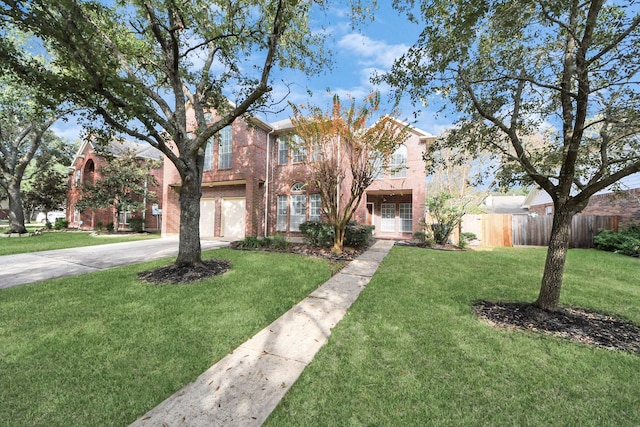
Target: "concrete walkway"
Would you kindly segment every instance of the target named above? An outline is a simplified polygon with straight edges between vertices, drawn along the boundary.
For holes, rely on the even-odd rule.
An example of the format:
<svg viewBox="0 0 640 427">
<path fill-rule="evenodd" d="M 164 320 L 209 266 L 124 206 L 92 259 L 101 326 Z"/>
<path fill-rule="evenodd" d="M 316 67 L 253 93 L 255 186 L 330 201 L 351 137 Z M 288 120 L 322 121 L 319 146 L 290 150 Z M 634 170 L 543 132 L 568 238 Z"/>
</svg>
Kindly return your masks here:
<svg viewBox="0 0 640 427">
<path fill-rule="evenodd" d="M 322 346 L 326 343 L 331 332 L 367 284 L 393 245 L 394 241 L 377 241 L 371 248 L 282 316 L 213 366 L 195 380 L 130 425 L 136 427 L 159 426 L 234 426 L 261 425 L 266 419 Z"/>
<path fill-rule="evenodd" d="M 87 273 L 130 264 L 139 263 L 169 257 L 176 256 L 178 252 L 178 237 L 168 237 L 157 239 L 141 240 L 84 247 L 0 256 L 0 289 L 50 279 Z M 227 246 L 230 242 L 218 241 L 201 241 L 201 248 L 204 250 Z"/>
</svg>

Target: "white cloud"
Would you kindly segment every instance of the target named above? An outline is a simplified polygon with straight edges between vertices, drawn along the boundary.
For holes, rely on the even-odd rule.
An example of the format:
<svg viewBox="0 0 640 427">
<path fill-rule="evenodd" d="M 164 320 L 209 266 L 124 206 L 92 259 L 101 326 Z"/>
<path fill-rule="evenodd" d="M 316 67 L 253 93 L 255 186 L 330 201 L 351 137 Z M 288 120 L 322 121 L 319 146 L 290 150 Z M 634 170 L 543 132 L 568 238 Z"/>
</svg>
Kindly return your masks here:
<svg viewBox="0 0 640 427">
<path fill-rule="evenodd" d="M 337 43 L 337 47 L 346 51 L 345 55 L 360 57 L 360 63 L 367 66 L 376 66 L 388 69 L 392 66 L 394 61 L 407 52 L 410 46 L 405 44 L 390 44 L 384 41 L 375 40 L 365 35 L 355 33 L 351 33 L 342 37 Z"/>
</svg>

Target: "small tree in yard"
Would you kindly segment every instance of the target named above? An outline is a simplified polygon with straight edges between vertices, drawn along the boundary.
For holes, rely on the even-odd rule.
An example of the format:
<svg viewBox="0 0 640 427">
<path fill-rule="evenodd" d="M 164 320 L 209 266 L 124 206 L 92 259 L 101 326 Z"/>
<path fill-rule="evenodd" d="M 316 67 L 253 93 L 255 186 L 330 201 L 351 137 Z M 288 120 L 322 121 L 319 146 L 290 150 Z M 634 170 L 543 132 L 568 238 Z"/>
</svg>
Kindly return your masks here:
<svg viewBox="0 0 640 427">
<path fill-rule="evenodd" d="M 144 201 L 153 201 L 156 193 L 147 191 L 148 186 L 157 184 L 155 177 L 150 174 L 151 170 L 160 166 L 160 162 L 151 160 L 142 161 L 136 158 L 135 152 L 127 149 L 123 154 L 117 156 L 108 156 L 108 163 L 100 168 L 100 177 L 93 183 L 84 183 L 79 201 L 76 206 L 80 210 L 89 209 L 112 208 L 114 231 L 118 232 L 120 215 L 126 211 L 137 211 L 146 208 Z"/>
<path fill-rule="evenodd" d="M 385 162 L 399 144 L 403 143 L 408 136 L 409 127 L 396 119 L 398 112 L 383 117 L 370 126 L 366 125 L 380 111 L 380 100 L 379 93 L 371 93 L 359 107 L 353 98 L 346 107 L 336 94 L 333 98 L 333 106 L 328 112 L 311 105 L 301 107 L 291 104 L 294 115 L 292 122 L 300 138 L 291 142 L 293 149 L 304 150 L 309 156 L 307 163 L 310 171 L 309 180 L 320 192 L 322 210 L 335 232 L 332 252 L 342 253 L 346 227 L 360 203 L 365 191 L 380 172 Z M 343 183 L 347 183 L 349 191 L 345 200 L 342 195 Z"/>
<path fill-rule="evenodd" d="M 457 204 L 452 195 L 448 193 L 442 192 L 433 196 L 427 198 L 426 202 L 427 212 L 427 218 L 431 219 L 426 223 L 431 229 L 434 239 L 437 244 L 446 244 L 450 235 L 453 231 L 460 223 L 465 212 L 464 207 Z"/>
<path fill-rule="evenodd" d="M 549 312 L 558 309 L 572 217 L 586 207 L 591 195 L 640 170 L 640 84 L 637 79 L 640 66 L 640 13 L 635 2 L 606 2 L 602 0 L 529 0 L 514 2 L 495 1 L 471 2 L 460 0 L 419 1 L 394 1 L 394 7 L 407 13 L 412 20 L 424 19 L 424 29 L 418 41 L 394 66 L 384 79 L 401 92 L 408 91 L 416 102 L 424 103 L 436 94 L 447 98 L 446 107 L 452 107 L 461 116 L 456 129 L 443 141 L 446 146 L 465 147 L 470 153 L 485 150 L 494 154 L 502 172 L 497 175 L 505 183 L 534 183 L 546 191 L 553 201 L 554 215 L 546 262 L 536 306 Z M 540 142 L 532 143 L 540 135 Z"/>
<path fill-rule="evenodd" d="M 483 153 L 472 156 L 460 149 L 448 147 L 442 148 L 437 141 L 427 147 L 424 157 L 428 174 L 426 189 L 426 196 L 427 218 L 431 221 L 427 224 L 437 244 L 445 244 L 453 231 L 462 221 L 463 216 L 467 213 L 479 212 L 479 206 L 488 193 L 472 185 L 472 182 L 478 182 L 487 168 L 487 155 Z"/>
</svg>

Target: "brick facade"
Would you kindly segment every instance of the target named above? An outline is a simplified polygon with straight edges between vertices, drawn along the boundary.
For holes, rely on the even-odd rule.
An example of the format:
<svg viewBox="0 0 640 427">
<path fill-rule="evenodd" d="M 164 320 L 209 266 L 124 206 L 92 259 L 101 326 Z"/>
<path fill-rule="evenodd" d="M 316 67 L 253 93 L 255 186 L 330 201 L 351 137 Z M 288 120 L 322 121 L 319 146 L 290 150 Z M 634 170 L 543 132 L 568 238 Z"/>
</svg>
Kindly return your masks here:
<svg viewBox="0 0 640 427">
<path fill-rule="evenodd" d="M 101 224 L 103 228 L 109 223 L 114 223 L 114 210 L 110 208 L 93 210 L 88 208 L 81 212 L 76 211 L 76 205 L 81 195 L 81 184 L 86 183 L 91 183 L 100 178 L 100 170 L 107 163 L 107 159 L 99 155 L 90 141 L 84 141 L 69 168 L 66 210 L 69 227 L 87 230 L 95 229 Z M 151 170 L 151 175 L 155 177 L 157 184 L 150 184 L 148 190 L 156 194 L 157 200 L 147 202 L 145 211 L 132 213 L 132 216 L 145 217 L 145 228 L 151 230 L 160 230 L 160 217 L 154 215 L 153 204 L 157 204 L 161 209 L 164 187 L 163 179 L 164 175 L 162 167 Z M 152 147 L 126 142 L 126 147 L 149 153 L 149 155 L 143 154 L 140 160 L 144 162 L 146 158 L 161 159 L 160 154 L 152 152 Z M 128 229 L 128 224 L 119 224 L 119 229 L 123 230 Z"/>
<path fill-rule="evenodd" d="M 279 233 L 289 237 L 296 237 L 301 235 L 296 226 L 296 221 L 309 220 L 312 210 L 311 199 L 320 192 L 309 183 L 309 171 L 303 162 L 296 162 L 289 151 L 285 162 L 279 162 L 279 141 L 295 131 L 289 121 L 268 124 L 258 121 L 249 125 L 239 118 L 232 125 L 231 167 L 226 169 L 219 168 L 220 143 L 213 144 L 211 168 L 203 173 L 202 193 L 201 232 L 203 228 L 202 220 L 213 221 L 213 228 L 209 222 L 204 225 L 212 236 L 233 239 L 235 236 L 225 236 L 224 228 L 225 222 L 223 203 L 227 200 L 245 200 L 244 236 L 267 236 Z M 420 229 L 419 221 L 424 215 L 424 205 L 426 178 L 422 156 L 428 143 L 436 138 L 414 128 L 405 144 L 407 156 L 407 175 L 397 179 L 388 174 L 374 182 L 363 197 L 354 218 L 359 223 L 369 223 L 376 226 L 375 237 L 388 238 L 411 238 L 413 232 Z M 165 160 L 165 187 L 163 203 L 164 209 L 162 235 L 176 235 L 179 231 L 179 202 L 178 195 L 180 180 L 176 170 L 169 160 Z M 303 212 L 297 212 L 294 222 L 292 218 L 293 194 L 298 201 L 302 195 L 306 205 Z M 278 224 L 278 199 L 286 204 L 286 213 Z M 387 217 L 383 225 L 381 209 L 389 216 L 391 204 L 393 204 L 393 221 Z M 343 184 L 343 200 L 347 197 L 349 182 L 348 177 Z M 192 116 L 190 116 L 191 126 L 196 126 Z M 401 209 L 405 219 L 401 220 Z"/>
</svg>

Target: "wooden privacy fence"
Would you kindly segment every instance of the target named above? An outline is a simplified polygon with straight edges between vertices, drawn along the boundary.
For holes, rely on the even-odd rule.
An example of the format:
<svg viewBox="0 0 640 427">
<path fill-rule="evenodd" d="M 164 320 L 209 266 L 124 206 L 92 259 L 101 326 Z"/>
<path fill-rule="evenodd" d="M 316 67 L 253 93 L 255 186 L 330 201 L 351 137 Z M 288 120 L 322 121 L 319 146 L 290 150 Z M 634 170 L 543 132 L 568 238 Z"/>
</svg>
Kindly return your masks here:
<svg viewBox="0 0 640 427">
<path fill-rule="evenodd" d="M 465 215 L 461 228 L 463 232 L 474 232 L 479 238 L 481 246 L 547 246 L 550 238 L 553 216 L 549 215 L 540 216 L 501 214 L 487 214 L 483 215 Z M 618 216 L 613 216 L 575 215 L 572 221 L 570 248 L 590 248 L 594 246 L 594 238 L 598 233 L 598 229 L 618 230 Z"/>
</svg>

